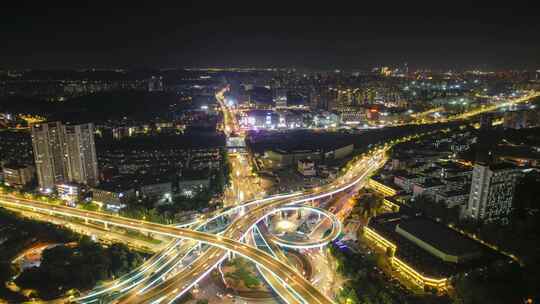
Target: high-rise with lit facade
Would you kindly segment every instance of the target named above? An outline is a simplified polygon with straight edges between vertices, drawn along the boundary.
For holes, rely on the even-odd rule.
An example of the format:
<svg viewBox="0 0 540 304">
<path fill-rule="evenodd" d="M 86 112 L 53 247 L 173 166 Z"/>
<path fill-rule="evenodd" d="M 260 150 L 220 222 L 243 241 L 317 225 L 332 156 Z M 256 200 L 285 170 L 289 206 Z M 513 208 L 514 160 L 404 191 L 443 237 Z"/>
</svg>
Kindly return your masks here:
<svg viewBox="0 0 540 304">
<path fill-rule="evenodd" d="M 68 125 L 63 125 L 59 122 L 49 122 L 45 123 L 32 125 L 32 141 L 38 179 L 40 190 L 44 192 L 52 191 L 55 185 L 62 182 L 74 182 L 91 185 L 95 185 L 98 179 L 97 166 L 97 160 L 95 148 L 92 124 Z"/>
<path fill-rule="evenodd" d="M 61 122 L 48 122 L 46 123 L 36 124 L 32 126 L 31 133 L 36 169 L 40 190 L 46 192 L 52 191 L 55 184 L 64 180 L 67 173 L 65 165 L 63 149 L 64 139 L 64 134 Z"/>
<path fill-rule="evenodd" d="M 64 147 L 67 171 L 67 181 L 84 184 L 93 185 L 97 184 L 98 178 L 97 163 L 94 138 L 94 131 L 93 124 L 87 123 L 88 124 L 72 125 L 67 125 L 63 127 L 65 140 Z"/>
<path fill-rule="evenodd" d="M 464 216 L 473 219 L 484 222 L 489 222 L 501 220 L 505 221 L 512 210 L 513 200 L 517 180 L 522 171 L 510 164 L 504 163 L 491 165 L 484 163 L 477 163 L 474 167 L 472 179 L 471 190 L 468 203 L 464 212 Z"/>
</svg>

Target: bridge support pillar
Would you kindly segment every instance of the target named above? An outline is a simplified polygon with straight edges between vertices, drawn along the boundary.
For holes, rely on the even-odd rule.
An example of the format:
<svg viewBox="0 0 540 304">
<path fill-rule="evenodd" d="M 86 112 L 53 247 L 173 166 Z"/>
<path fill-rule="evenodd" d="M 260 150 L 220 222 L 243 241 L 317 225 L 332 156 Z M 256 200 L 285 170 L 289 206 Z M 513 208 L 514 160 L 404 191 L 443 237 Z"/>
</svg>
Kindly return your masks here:
<svg viewBox="0 0 540 304">
<path fill-rule="evenodd" d="M 105 222 L 104 223 L 105 230 L 109 230 L 108 224 L 109 223 Z"/>
<path fill-rule="evenodd" d="M 85 218 L 85 224 L 88 224 L 89 222 L 88 218 Z"/>
</svg>

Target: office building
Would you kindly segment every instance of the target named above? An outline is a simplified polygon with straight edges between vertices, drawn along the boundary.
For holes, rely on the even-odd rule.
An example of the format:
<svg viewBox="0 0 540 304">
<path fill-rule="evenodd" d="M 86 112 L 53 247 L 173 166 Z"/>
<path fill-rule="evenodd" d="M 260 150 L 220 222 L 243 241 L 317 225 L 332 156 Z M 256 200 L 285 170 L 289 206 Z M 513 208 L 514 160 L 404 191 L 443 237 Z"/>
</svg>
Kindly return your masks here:
<svg viewBox="0 0 540 304">
<path fill-rule="evenodd" d="M 489 222 L 497 220 L 505 221 L 512 209 L 513 199 L 517 180 L 522 171 L 510 164 L 504 163 L 492 165 L 479 162 L 474 167 L 471 188 L 468 203 L 464 212 L 464 216 L 484 222 Z"/>
</svg>

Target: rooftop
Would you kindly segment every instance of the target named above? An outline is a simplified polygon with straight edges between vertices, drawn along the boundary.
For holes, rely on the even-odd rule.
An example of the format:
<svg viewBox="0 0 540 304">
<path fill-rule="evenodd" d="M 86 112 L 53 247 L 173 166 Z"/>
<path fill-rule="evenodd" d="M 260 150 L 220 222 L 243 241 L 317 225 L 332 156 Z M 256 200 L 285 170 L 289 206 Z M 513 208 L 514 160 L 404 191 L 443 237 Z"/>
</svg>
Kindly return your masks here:
<svg viewBox="0 0 540 304">
<path fill-rule="evenodd" d="M 368 225 L 380 235 L 391 242 L 397 245 L 398 249 L 394 255 L 424 275 L 436 278 L 452 276 L 459 273 L 488 264 L 495 260 L 504 259 L 503 256 L 484 246 L 478 245 L 482 253 L 483 258 L 470 260 L 463 263 L 454 263 L 446 262 L 427 251 L 405 237 L 396 232 L 396 227 L 407 221 L 411 221 L 410 227 L 405 224 L 405 227 L 417 233 L 416 236 L 427 242 L 424 233 L 435 238 L 440 238 L 437 243 L 445 242 L 450 243 L 442 246 L 454 247 L 453 240 L 464 237 L 458 234 L 457 236 L 453 235 L 447 231 L 438 236 L 439 230 L 448 230 L 453 231 L 441 224 L 425 219 L 417 217 L 414 213 L 406 210 L 409 208 L 401 208 L 399 213 L 390 213 L 381 215 L 372 219 Z M 423 230 L 418 233 L 415 229 Z M 422 229 L 434 228 L 430 230 L 424 230 Z M 427 220 L 431 223 L 424 224 Z M 446 236 L 447 232 L 450 236 Z"/>
<path fill-rule="evenodd" d="M 427 178 L 429 179 L 425 179 L 423 182 L 419 182 L 415 184 L 424 188 L 429 188 L 439 186 L 445 185 L 444 184 L 440 179 L 432 178 Z"/>
<path fill-rule="evenodd" d="M 114 178 L 113 180 L 100 182 L 100 184 L 92 188 L 111 192 L 121 192 L 131 190 L 135 188 L 135 185 L 133 180 L 132 179 L 122 178 Z"/>
<path fill-rule="evenodd" d="M 471 168 L 466 166 L 455 162 L 438 162 L 437 165 L 439 167 L 446 171 L 453 172 L 465 172 L 470 171 L 473 169 Z"/>
<path fill-rule="evenodd" d="M 490 170 L 495 171 L 510 170 L 515 169 L 519 170 L 520 169 L 513 164 L 504 162 L 500 162 L 502 163 L 490 164 L 489 166 Z"/>
<path fill-rule="evenodd" d="M 164 176 L 152 175 L 124 175 L 113 178 L 109 181 L 102 182 L 98 185 L 93 188 L 97 189 L 114 192 L 120 192 L 129 190 L 134 189 L 138 187 L 166 183 L 170 183 L 170 179 Z"/>
<path fill-rule="evenodd" d="M 398 225 L 400 228 L 413 235 L 424 242 L 427 243 L 445 253 L 458 256 L 481 250 L 480 246 L 476 242 L 465 237 L 453 230 L 445 226 L 428 219 L 422 218 L 414 218 L 406 221 L 401 221 Z"/>
<path fill-rule="evenodd" d="M 413 179 L 424 177 L 422 175 L 411 173 L 404 173 L 402 174 L 396 174 L 395 176 L 396 178 Z"/>
<path fill-rule="evenodd" d="M 467 187 L 463 189 L 452 190 L 444 191 L 437 193 L 437 194 L 447 198 L 450 197 L 466 195 L 470 194 L 470 185 L 468 185 L 469 187 Z"/>
<path fill-rule="evenodd" d="M 330 151 L 350 145 L 354 145 L 356 141 L 354 137 L 339 133 L 329 133 L 301 130 L 295 130 L 297 131 L 283 132 L 265 132 L 261 131 L 257 132 L 249 132 L 247 139 L 249 146 L 257 153 L 263 153 L 268 150 L 295 151 Z"/>
</svg>

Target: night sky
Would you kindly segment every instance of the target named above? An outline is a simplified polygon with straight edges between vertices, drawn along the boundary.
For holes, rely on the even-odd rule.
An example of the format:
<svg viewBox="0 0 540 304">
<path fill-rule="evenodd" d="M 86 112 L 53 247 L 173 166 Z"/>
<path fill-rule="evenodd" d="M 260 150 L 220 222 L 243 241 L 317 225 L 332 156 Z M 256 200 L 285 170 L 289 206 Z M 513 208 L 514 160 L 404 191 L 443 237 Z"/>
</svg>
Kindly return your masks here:
<svg viewBox="0 0 540 304">
<path fill-rule="evenodd" d="M 100 6 L 76 9 L 42 7 L 2 9 L 0 13 L 0 68 L 158 67 L 257 66 L 290 66 L 310 68 L 365 68 L 377 65 L 393 65 L 408 62 L 411 67 L 452 68 L 540 68 L 540 17 L 520 17 L 500 9 L 494 14 L 485 14 L 480 17 L 439 17 L 344 16 L 338 17 L 247 17 L 207 16 L 211 8 L 204 9 L 159 7 L 160 3 L 154 1 L 155 6 L 137 8 Z"/>
</svg>

